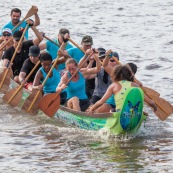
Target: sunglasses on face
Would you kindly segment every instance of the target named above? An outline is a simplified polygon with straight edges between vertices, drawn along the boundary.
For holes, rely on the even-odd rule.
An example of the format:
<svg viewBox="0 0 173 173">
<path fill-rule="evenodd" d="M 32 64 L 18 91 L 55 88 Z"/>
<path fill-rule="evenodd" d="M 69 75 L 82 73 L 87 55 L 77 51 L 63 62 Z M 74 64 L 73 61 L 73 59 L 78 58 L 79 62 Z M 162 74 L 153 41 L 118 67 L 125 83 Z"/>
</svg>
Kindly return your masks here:
<svg viewBox="0 0 173 173">
<path fill-rule="evenodd" d="M 115 60 L 110 60 L 112 59 L 108 60 L 111 62 L 115 62 Z"/>
<path fill-rule="evenodd" d="M 7 34 L 3 34 L 4 38 L 6 36 L 8 36 L 8 37 L 12 35 L 9 33 Z"/>
</svg>

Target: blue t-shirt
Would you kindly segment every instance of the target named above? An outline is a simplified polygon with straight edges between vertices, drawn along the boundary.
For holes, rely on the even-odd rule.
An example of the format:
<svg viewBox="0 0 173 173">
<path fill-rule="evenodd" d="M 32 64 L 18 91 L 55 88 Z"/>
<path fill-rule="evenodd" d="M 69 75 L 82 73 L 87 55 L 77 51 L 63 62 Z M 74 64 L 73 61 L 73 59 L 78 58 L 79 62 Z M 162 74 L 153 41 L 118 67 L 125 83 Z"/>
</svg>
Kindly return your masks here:
<svg viewBox="0 0 173 173">
<path fill-rule="evenodd" d="M 2 29 L 1 33 L 0 31 L 0 36 L 2 36 L 2 33 L 3 29 L 8 28 L 14 31 L 11 32 L 14 33 L 16 31 L 21 29 L 22 28 L 26 28 L 27 23 L 25 21 L 23 22 L 14 30 L 12 29 L 15 27 L 12 23 L 11 21 L 5 25 L 4 26 Z M 25 37 L 28 41 L 28 28 L 25 34 Z"/>
<path fill-rule="evenodd" d="M 80 99 L 88 99 L 88 98 L 85 91 L 85 79 L 80 71 L 79 73 L 78 71 L 79 77 L 78 81 L 72 81 L 72 80 L 68 83 L 67 87 L 68 85 L 66 92 L 67 90 L 67 99 L 69 99 L 76 96 L 77 97 Z M 70 78 L 71 77 L 70 73 L 68 73 L 68 77 Z"/>
<path fill-rule="evenodd" d="M 71 48 L 67 50 L 68 54 L 79 63 L 80 59 L 84 56 L 84 54 L 79 48 L 75 47 L 73 48 Z"/>
<path fill-rule="evenodd" d="M 60 47 L 60 46 L 58 46 L 54 44 L 48 40 L 47 42 L 46 40 L 46 51 L 51 55 L 53 60 L 57 58 L 57 53 Z M 65 69 L 65 64 L 64 63 L 59 65 L 58 66 L 58 70 L 62 70 Z M 71 44 L 67 43 L 66 48 L 65 46 L 65 50 L 69 49 L 73 47 Z M 52 41 L 56 42 L 58 45 L 60 45 L 57 39 L 56 39 Z"/>
<path fill-rule="evenodd" d="M 48 78 L 43 88 L 43 90 L 45 94 L 50 93 L 54 93 L 56 92 L 56 88 L 60 81 L 60 73 L 54 68 L 52 72 L 53 73 L 51 77 Z M 42 66 L 40 69 L 42 73 L 44 78 L 43 80 L 46 78 L 47 74 L 44 70 Z M 42 80 L 41 82 L 43 82 Z"/>
</svg>

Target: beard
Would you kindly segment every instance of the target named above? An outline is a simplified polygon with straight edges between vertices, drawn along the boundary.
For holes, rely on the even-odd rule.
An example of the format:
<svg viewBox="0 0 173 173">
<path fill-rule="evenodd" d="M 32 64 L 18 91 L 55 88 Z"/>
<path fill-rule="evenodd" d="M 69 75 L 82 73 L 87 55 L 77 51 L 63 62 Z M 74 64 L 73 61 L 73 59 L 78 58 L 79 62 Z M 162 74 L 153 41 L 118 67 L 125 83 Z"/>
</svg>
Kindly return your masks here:
<svg viewBox="0 0 173 173">
<path fill-rule="evenodd" d="M 18 25 L 19 21 L 18 19 L 14 19 L 13 18 L 12 23 L 16 25 L 17 23 Z"/>
</svg>

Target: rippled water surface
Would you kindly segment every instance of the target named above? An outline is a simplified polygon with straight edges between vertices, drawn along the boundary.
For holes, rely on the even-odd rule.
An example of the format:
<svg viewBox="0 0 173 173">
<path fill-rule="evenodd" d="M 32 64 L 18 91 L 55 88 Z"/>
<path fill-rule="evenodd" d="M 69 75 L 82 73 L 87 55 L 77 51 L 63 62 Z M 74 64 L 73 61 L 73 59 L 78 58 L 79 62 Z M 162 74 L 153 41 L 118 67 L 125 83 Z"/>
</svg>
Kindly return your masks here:
<svg viewBox="0 0 173 173">
<path fill-rule="evenodd" d="M 164 172 L 172 172 L 173 168 L 173 124 L 173 117 L 169 117 L 166 121 L 160 121 L 149 108 L 145 108 L 149 113 L 149 117 L 138 133 L 132 136 L 118 137 L 110 136 L 106 131 L 92 132 L 88 131 L 66 126 L 61 123 L 42 115 L 33 117 L 29 115 L 17 108 L 11 108 L 0 99 L 0 142 L 0 172 L 9 173 L 39 173 L 76 172 Z M 10 10 L 15 7 L 21 8 L 23 18 L 32 5 L 38 6 L 41 23 L 38 29 L 46 33 L 47 36 L 51 38 L 55 37 L 61 27 L 65 27 L 69 29 L 71 33 L 71 37 L 75 42 L 80 43 L 83 36 L 87 34 L 92 36 L 94 40 L 94 47 L 103 47 L 119 52 L 121 63 L 130 62 L 135 62 L 138 67 L 137 78 L 142 81 L 143 85 L 153 88 L 160 93 L 162 97 L 169 101 L 173 104 L 173 56 L 172 52 L 173 48 L 173 1 L 169 0 L 136 1 L 126 0 L 106 0 L 108 1 L 101 0 L 79 1 L 75 0 L 67 1 L 46 0 L 14 1 L 4 1 L 0 0 L 0 27 L 10 20 Z M 33 36 L 32 30 L 30 31 L 31 38 Z"/>
</svg>

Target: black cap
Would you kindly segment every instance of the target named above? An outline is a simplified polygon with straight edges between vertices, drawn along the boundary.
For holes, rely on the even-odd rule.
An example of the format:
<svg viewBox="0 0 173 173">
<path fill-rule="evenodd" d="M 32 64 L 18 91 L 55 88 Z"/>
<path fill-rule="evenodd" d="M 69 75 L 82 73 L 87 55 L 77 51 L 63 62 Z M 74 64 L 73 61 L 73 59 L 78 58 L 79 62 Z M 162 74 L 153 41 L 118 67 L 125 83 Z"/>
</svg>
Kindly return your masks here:
<svg viewBox="0 0 173 173">
<path fill-rule="evenodd" d="M 93 40 L 91 36 L 86 35 L 86 37 L 85 35 L 82 39 L 82 43 L 84 43 L 86 45 L 93 45 Z"/>
<path fill-rule="evenodd" d="M 40 52 L 40 48 L 37 46 L 31 46 L 29 49 L 29 56 L 31 56 L 35 57 L 39 56 Z"/>
<path fill-rule="evenodd" d="M 99 56 L 98 57 L 100 58 L 105 57 L 106 50 L 103 48 L 98 48 L 97 51 L 98 49 Z"/>
<path fill-rule="evenodd" d="M 119 54 L 116 52 L 112 52 L 112 56 L 116 57 L 119 61 Z"/>
<path fill-rule="evenodd" d="M 59 30 L 59 34 L 62 36 L 63 36 L 67 33 L 70 34 L 69 30 L 64 28 L 63 28 Z"/>
<path fill-rule="evenodd" d="M 13 35 L 13 38 L 17 41 L 19 41 L 23 33 L 22 31 L 15 31 Z"/>
</svg>

